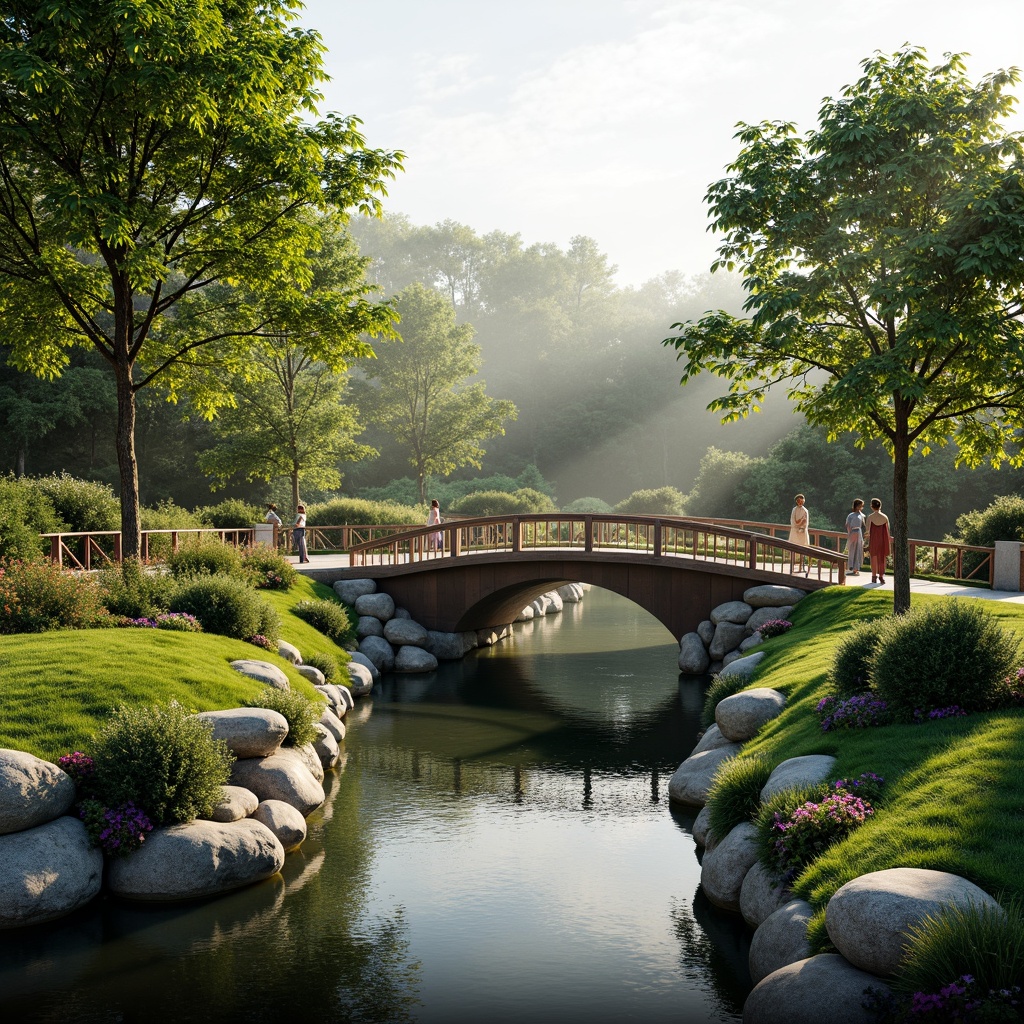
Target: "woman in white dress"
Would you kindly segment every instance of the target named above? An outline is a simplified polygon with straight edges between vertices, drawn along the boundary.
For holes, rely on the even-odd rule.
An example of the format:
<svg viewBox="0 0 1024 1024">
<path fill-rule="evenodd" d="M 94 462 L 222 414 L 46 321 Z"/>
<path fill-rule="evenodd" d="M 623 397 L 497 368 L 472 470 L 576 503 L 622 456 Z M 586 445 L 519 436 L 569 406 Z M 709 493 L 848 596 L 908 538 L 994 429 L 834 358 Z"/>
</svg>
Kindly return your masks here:
<svg viewBox="0 0 1024 1024">
<path fill-rule="evenodd" d="M 847 547 L 848 563 L 847 575 L 858 576 L 864 557 L 864 531 L 865 516 L 863 512 L 864 502 L 860 499 L 855 499 L 852 504 L 852 511 L 847 515 L 845 527 L 848 537 Z"/>
<path fill-rule="evenodd" d="M 810 546 L 809 533 L 809 514 L 805 504 L 805 496 L 801 492 L 795 496 L 795 504 L 791 512 L 791 526 L 789 536 L 791 542 L 806 546 Z M 801 555 L 800 571 L 809 571 L 809 565 Z"/>
<path fill-rule="evenodd" d="M 438 500 L 431 500 L 431 504 L 426 525 L 429 526 L 440 525 L 442 521 L 440 514 Z M 430 534 L 430 542 L 432 547 L 436 550 L 441 550 L 443 543 L 443 531 L 438 531 Z"/>
</svg>

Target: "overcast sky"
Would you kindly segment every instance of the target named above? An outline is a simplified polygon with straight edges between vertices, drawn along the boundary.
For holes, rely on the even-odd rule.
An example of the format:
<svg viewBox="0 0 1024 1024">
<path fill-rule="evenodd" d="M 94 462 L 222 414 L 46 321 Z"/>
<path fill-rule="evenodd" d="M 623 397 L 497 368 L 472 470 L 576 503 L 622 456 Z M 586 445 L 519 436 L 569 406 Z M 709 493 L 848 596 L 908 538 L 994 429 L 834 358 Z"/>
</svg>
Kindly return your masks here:
<svg viewBox="0 0 1024 1024">
<path fill-rule="evenodd" d="M 361 117 L 369 145 L 406 152 L 406 170 L 391 187 L 387 210 L 406 214 L 418 225 L 453 219 L 484 233 L 495 229 L 522 234 L 525 242 L 547 241 L 566 247 L 573 234 L 591 235 L 619 268 L 619 284 L 637 284 L 668 269 L 701 274 L 713 260 L 716 237 L 708 233 L 704 193 L 739 150 L 733 137 L 736 121 L 793 120 L 802 131 L 814 127 L 820 101 L 858 78 L 860 61 L 877 50 L 892 52 L 907 42 L 925 47 L 933 64 L 947 51 L 968 52 L 967 70 L 974 81 L 999 68 L 1024 64 L 1024 0 L 522 0 L 307 0 L 302 23 L 320 31 L 329 49 L 324 109 Z M 1019 108 L 1009 126 L 1024 131 L 1024 115 Z"/>
</svg>

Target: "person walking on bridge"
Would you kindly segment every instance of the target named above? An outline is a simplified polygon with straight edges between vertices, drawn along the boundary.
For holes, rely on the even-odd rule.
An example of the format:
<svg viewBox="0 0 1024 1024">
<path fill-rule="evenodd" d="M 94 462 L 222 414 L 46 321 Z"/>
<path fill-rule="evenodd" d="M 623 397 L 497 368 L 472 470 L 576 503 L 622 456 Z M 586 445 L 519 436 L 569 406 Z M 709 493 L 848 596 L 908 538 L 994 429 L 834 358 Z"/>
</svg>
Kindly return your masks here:
<svg viewBox="0 0 1024 1024">
<path fill-rule="evenodd" d="M 888 517 L 881 510 L 881 501 L 877 498 L 872 498 L 870 503 L 872 511 L 866 518 L 867 535 L 866 542 L 870 558 L 872 576 L 870 581 L 885 584 L 885 577 L 886 561 L 891 549 L 891 537 Z"/>
<path fill-rule="evenodd" d="M 791 511 L 789 541 L 805 546 L 810 546 L 809 533 L 809 513 L 805 505 L 805 496 L 799 492 L 795 497 L 795 505 Z M 805 557 L 801 553 L 800 560 L 800 571 L 809 571 L 810 566 Z"/>
<path fill-rule="evenodd" d="M 864 502 L 860 499 L 855 499 L 852 504 L 852 510 L 847 516 L 845 526 L 848 538 L 847 545 L 848 565 L 847 574 L 853 576 L 859 576 L 864 554 L 864 531 L 865 516 L 863 512 Z"/>
<path fill-rule="evenodd" d="M 431 526 L 440 525 L 442 521 L 439 508 L 439 503 L 435 498 L 431 502 L 426 525 Z M 443 531 L 438 531 L 430 534 L 430 540 L 432 545 L 435 550 L 441 550 L 443 543 Z"/>
</svg>

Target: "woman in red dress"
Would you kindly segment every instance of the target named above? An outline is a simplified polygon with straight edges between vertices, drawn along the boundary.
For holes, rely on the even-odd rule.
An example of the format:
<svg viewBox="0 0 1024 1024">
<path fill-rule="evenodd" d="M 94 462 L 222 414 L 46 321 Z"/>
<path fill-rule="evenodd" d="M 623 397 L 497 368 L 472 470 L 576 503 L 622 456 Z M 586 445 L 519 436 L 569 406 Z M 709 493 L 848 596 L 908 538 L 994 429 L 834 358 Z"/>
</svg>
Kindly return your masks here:
<svg viewBox="0 0 1024 1024">
<path fill-rule="evenodd" d="M 870 503 L 872 512 L 866 517 L 865 527 L 868 533 L 864 543 L 869 552 L 872 576 L 871 581 L 885 584 L 885 576 L 886 560 L 890 553 L 891 547 L 891 537 L 888 518 L 881 511 L 881 501 L 874 497 Z"/>
</svg>

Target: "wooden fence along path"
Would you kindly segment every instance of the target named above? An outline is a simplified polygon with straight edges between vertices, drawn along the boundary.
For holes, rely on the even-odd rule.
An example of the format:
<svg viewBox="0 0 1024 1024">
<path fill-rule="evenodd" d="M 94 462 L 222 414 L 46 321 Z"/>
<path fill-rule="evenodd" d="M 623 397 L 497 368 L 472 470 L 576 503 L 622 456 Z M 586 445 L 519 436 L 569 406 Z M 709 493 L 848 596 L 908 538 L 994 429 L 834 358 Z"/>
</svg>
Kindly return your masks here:
<svg viewBox="0 0 1024 1024">
<path fill-rule="evenodd" d="M 667 517 L 543 513 L 451 520 L 434 527 L 402 525 L 307 526 L 306 539 L 309 554 L 348 553 L 351 565 L 398 565 L 430 559 L 501 553 L 512 557 L 543 550 L 586 554 L 617 552 L 644 559 L 680 558 L 739 564 L 758 570 L 800 574 L 825 582 L 844 582 L 846 565 L 844 532 L 811 529 L 811 547 L 795 544 L 779 535 L 788 534 L 789 525 L 741 520 Z M 925 540 L 909 540 L 912 572 L 991 584 L 994 578 L 994 548 Z M 62 566 L 86 570 L 121 561 L 121 534 L 117 530 L 42 534 L 49 543 L 51 559 Z M 255 527 L 231 529 L 146 530 L 142 534 L 142 558 L 157 562 L 185 543 L 209 536 L 236 546 L 251 546 L 255 541 Z M 291 551 L 291 530 L 275 530 L 275 541 L 284 552 Z"/>
</svg>

